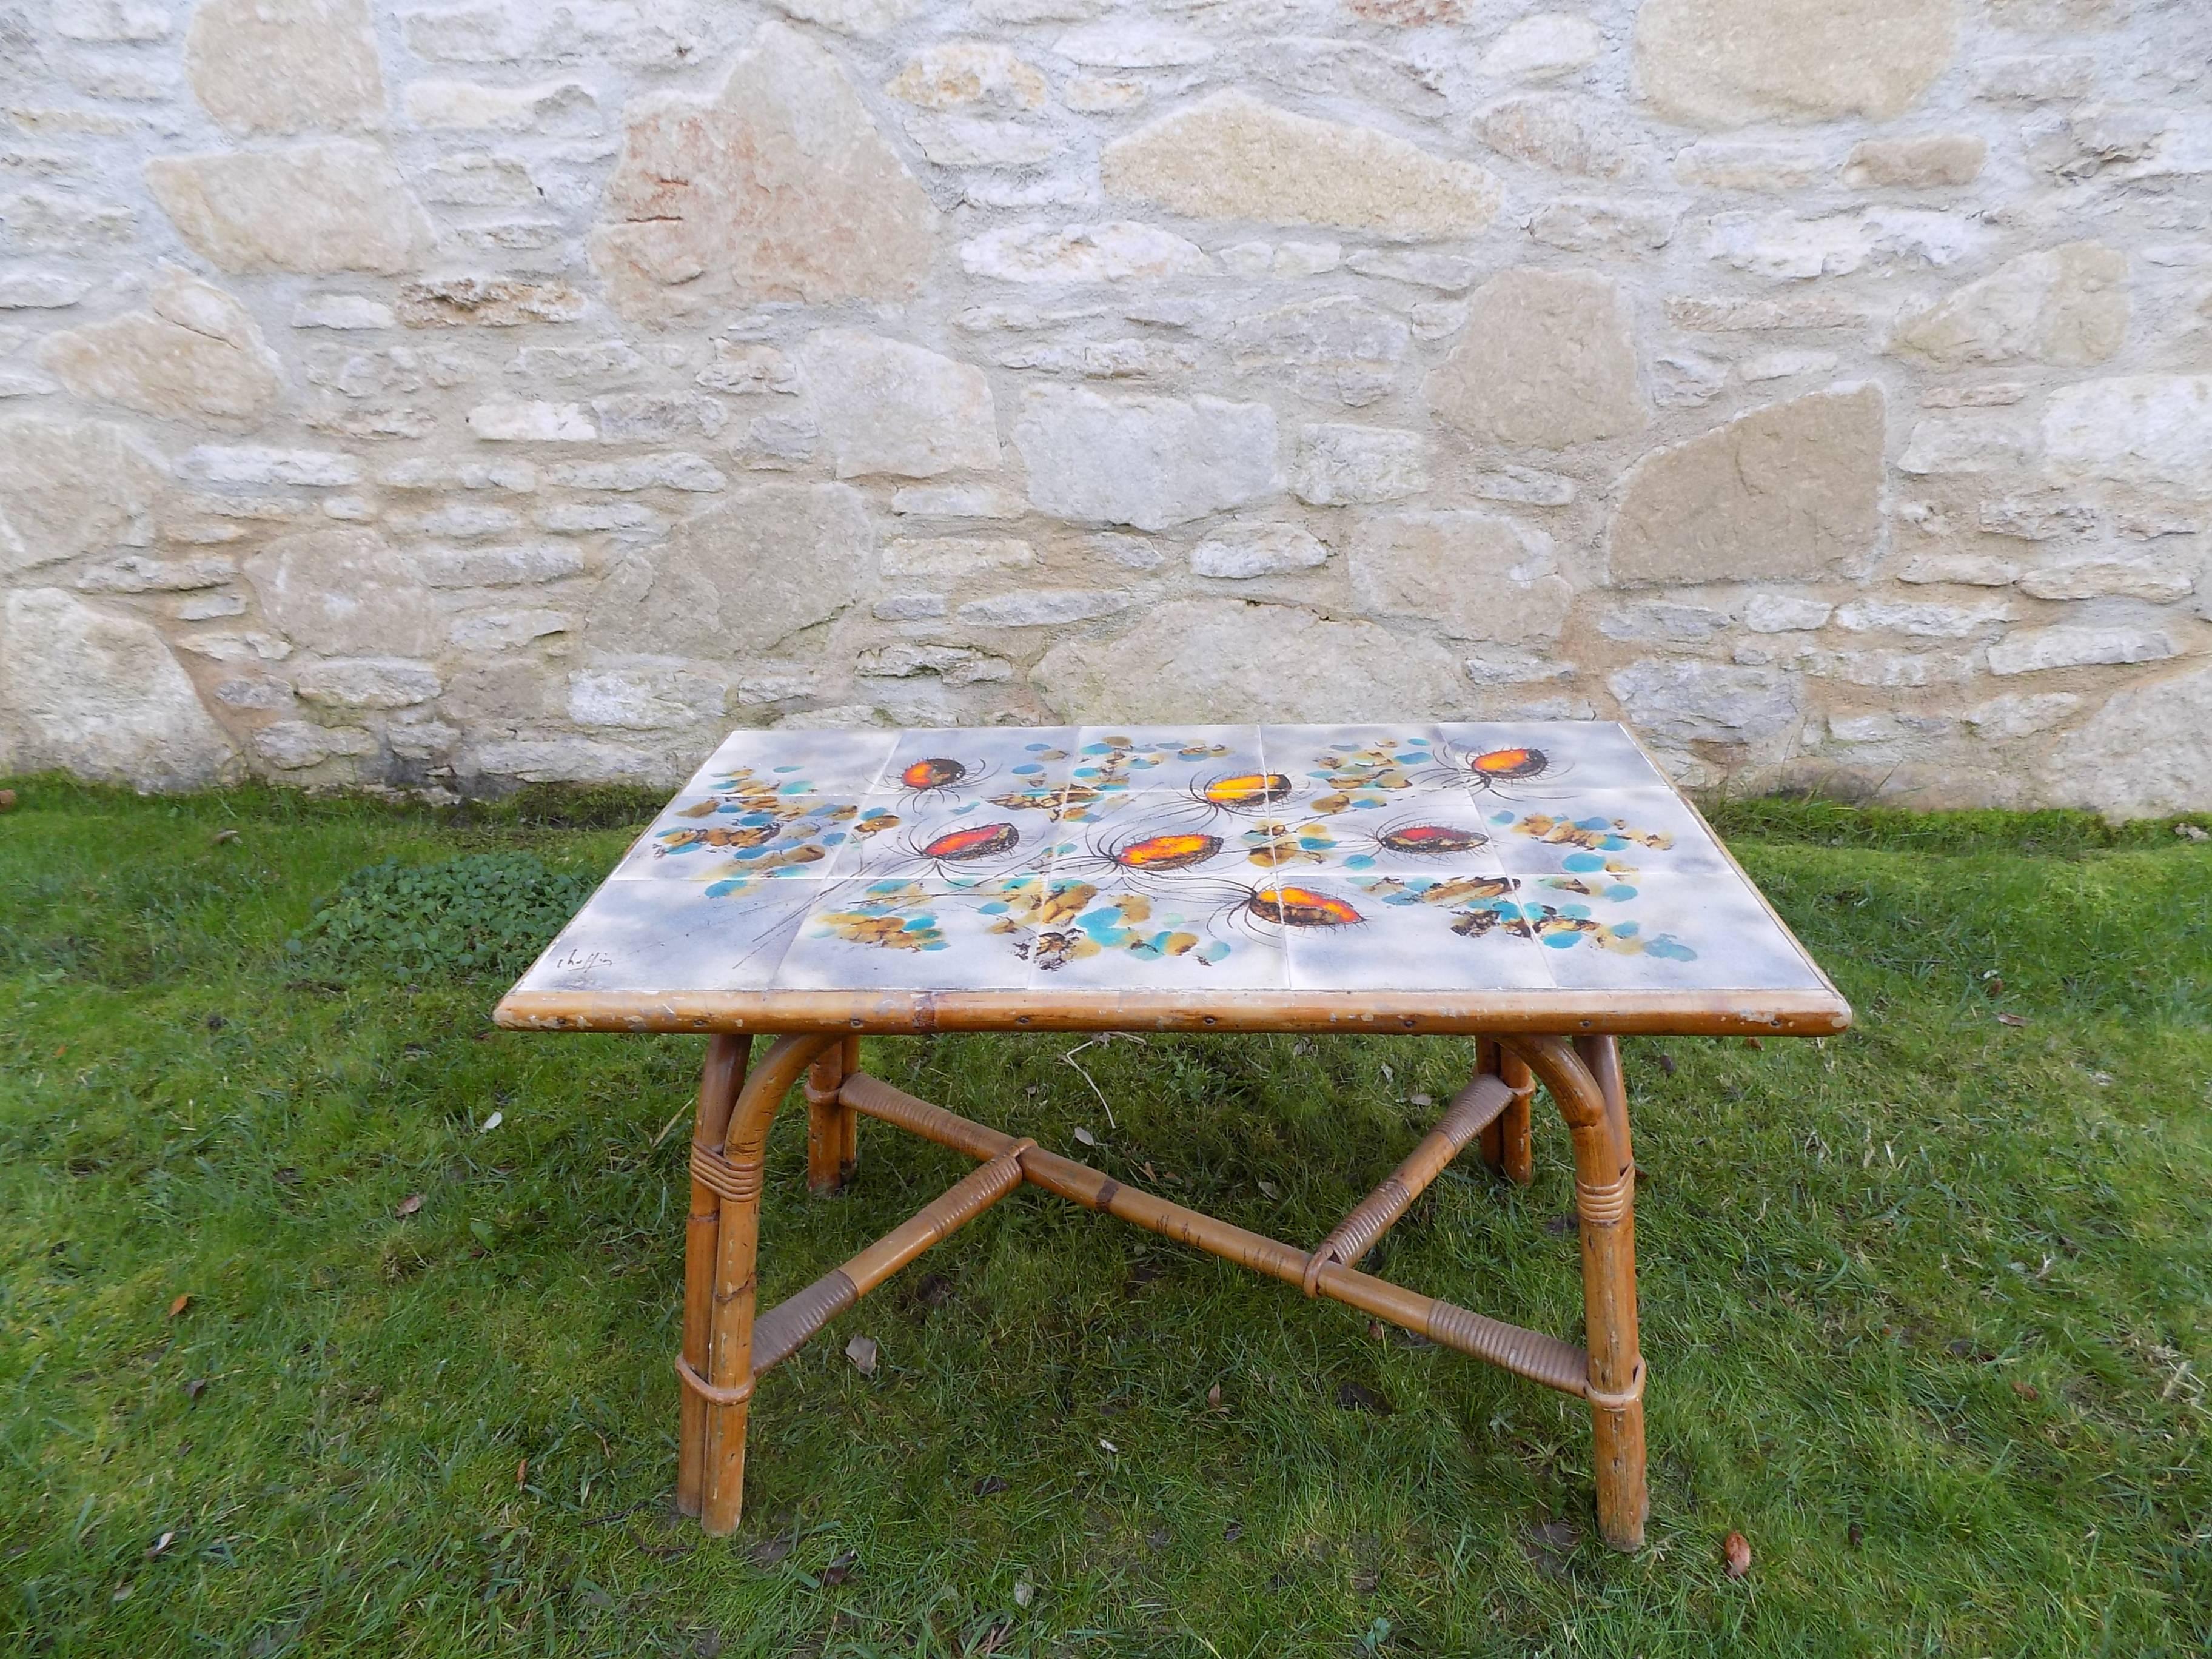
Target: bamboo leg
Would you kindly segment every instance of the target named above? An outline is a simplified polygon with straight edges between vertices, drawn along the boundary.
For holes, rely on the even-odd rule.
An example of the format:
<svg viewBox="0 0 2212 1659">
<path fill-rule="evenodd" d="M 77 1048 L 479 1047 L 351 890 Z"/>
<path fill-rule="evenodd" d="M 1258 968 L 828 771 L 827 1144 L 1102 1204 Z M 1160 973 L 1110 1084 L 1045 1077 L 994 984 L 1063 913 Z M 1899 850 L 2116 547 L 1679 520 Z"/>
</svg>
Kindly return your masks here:
<svg viewBox="0 0 2212 1659">
<path fill-rule="evenodd" d="M 682 1355 L 684 1362 L 702 1375 L 707 1365 L 720 1209 L 719 1196 L 694 1175 L 686 1233 Z M 747 1037 L 720 1034 L 711 1040 L 700 1081 L 693 1146 L 718 1149 L 726 1133 L 730 1115 L 744 1078 L 751 1041 Z M 706 1401 L 687 1387 L 681 1393 L 677 1503 L 680 1513 L 696 1516 L 700 1512 L 705 1451 Z"/>
<path fill-rule="evenodd" d="M 805 1088 L 808 1113 L 808 1184 L 810 1191 L 820 1195 L 838 1191 L 852 1174 L 857 1145 L 856 1115 L 839 1100 L 837 1092 L 847 1073 L 857 1068 L 858 1038 L 848 1038 L 828 1048 L 809 1070 Z"/>
<path fill-rule="evenodd" d="M 704 1531 L 719 1536 L 734 1531 L 741 1514 L 746 1426 L 752 1385 L 750 1359 L 757 1290 L 756 1268 L 762 1175 L 768 1127 L 783 1097 L 823 1048 L 842 1041 L 836 1034 L 781 1036 L 748 1075 L 735 1101 L 721 1146 L 710 1151 L 694 1147 L 695 1179 L 702 1176 L 720 1200 L 711 1292 L 711 1325 L 704 1368 L 694 1367 L 686 1377 L 687 1390 L 701 1396 L 705 1425 L 700 1514 Z"/>
<path fill-rule="evenodd" d="M 860 1114 L 847 1108 L 842 1114 L 843 1135 L 839 1160 L 841 1182 L 850 1180 L 857 1169 L 859 1145 L 858 1133 Z M 842 1046 L 842 1075 L 850 1075 L 860 1070 L 860 1038 L 855 1035 L 845 1037 Z"/>
<path fill-rule="evenodd" d="M 1532 1103 L 1534 1083 L 1527 1063 L 1508 1046 L 1486 1038 L 1480 1042 L 1479 1071 L 1496 1073 L 1515 1093 L 1498 1118 L 1485 1131 L 1480 1146 L 1486 1164 L 1517 1185 L 1527 1186 L 1533 1181 Z"/>
<path fill-rule="evenodd" d="M 1503 1149 L 1502 1126 L 1501 1120 L 1494 1119 L 1484 1127 L 1477 1143 L 1478 1152 L 1485 1164 L 1494 1170 L 1502 1168 Z M 1499 1069 L 1499 1046 L 1493 1039 L 1478 1038 L 1475 1042 L 1476 1056 L 1475 1077 L 1497 1075 Z"/>
<path fill-rule="evenodd" d="M 1588 1394 L 1592 1411 L 1596 1506 L 1601 1533 L 1613 1548 L 1629 1552 L 1641 1547 L 1649 1508 L 1642 1395 L 1646 1375 L 1638 1345 L 1632 1208 L 1634 1171 L 1626 1138 L 1615 1129 L 1626 1121 L 1625 1097 L 1618 1091 L 1618 1060 L 1607 1043 L 1594 1072 L 1576 1048 L 1558 1037 L 1516 1038 L 1512 1043 L 1547 1085 L 1572 1130 L 1577 1168 L 1576 1191 L 1584 1279 Z"/>
</svg>

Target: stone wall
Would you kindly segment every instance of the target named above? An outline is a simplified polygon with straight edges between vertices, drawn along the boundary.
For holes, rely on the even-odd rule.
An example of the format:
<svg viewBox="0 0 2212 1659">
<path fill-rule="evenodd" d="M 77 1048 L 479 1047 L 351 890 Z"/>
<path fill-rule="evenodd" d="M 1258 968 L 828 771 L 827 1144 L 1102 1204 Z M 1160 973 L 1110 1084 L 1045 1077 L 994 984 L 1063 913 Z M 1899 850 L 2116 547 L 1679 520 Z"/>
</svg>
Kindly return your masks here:
<svg viewBox="0 0 2212 1659">
<path fill-rule="evenodd" d="M 536 779 L 676 779 L 731 725 L 1620 714 L 1696 784 L 1818 784 L 1924 804 L 2073 802 L 2132 813 L 2212 806 L 2212 7 L 2190 0 L 0 0 L 0 771 L 57 765 L 164 787 L 240 775 L 471 791 Z"/>
</svg>

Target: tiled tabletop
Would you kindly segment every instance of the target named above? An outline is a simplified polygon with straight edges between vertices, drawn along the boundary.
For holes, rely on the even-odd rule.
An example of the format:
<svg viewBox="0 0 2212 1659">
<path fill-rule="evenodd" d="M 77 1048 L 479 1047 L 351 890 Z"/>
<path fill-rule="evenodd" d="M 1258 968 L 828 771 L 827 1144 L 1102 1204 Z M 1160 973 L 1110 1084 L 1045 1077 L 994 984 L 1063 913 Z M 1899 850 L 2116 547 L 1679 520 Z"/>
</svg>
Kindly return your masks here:
<svg viewBox="0 0 2212 1659">
<path fill-rule="evenodd" d="M 1597 721 L 1472 725 L 1126 726 L 735 733 L 710 757 L 511 994 L 501 1013 L 513 1024 L 559 1024 L 570 1004 L 617 1024 L 653 1024 L 655 1010 L 726 1005 L 767 1025 L 780 1002 L 817 1018 L 844 998 L 856 1009 L 943 996 L 969 1008 L 1046 1010 L 1071 1000 L 1213 998 L 1238 1006 L 1340 995 L 1379 1007 L 1473 994 L 1486 1006 L 1710 1006 L 1720 993 L 1743 1005 L 1848 1010 L 1689 806 L 1620 726 Z"/>
</svg>

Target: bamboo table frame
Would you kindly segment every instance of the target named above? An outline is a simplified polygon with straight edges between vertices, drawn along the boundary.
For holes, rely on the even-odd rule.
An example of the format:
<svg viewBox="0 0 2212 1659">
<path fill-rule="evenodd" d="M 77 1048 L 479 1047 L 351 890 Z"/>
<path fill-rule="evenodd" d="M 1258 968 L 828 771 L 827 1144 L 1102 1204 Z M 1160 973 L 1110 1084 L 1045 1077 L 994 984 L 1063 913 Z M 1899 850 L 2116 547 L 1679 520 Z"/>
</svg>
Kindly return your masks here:
<svg viewBox="0 0 2212 1659">
<path fill-rule="evenodd" d="M 529 976 L 500 1003 L 495 1019 L 506 1028 L 712 1033 L 696 1098 L 684 1275 L 678 1504 L 713 1534 L 734 1531 L 741 1515 L 747 1422 L 757 1378 L 900 1268 L 1026 1183 L 1236 1262 L 1586 1401 L 1591 1410 L 1596 1511 L 1602 1536 L 1618 1550 L 1640 1547 L 1648 1510 L 1633 1218 L 1635 1167 L 1617 1038 L 1621 1035 L 1833 1034 L 1850 1024 L 1849 1004 L 1805 957 L 1814 986 L 1739 992 L 1632 989 L 1425 993 L 1121 990 L 1026 997 L 998 991 L 731 988 L 656 992 L 549 989 Z M 1454 1035 L 1475 1038 L 1474 1073 L 1423 1140 L 1310 1252 L 1127 1186 L 1091 1168 L 904 1093 L 859 1069 L 860 1036 L 969 1030 L 1089 1032 L 1129 1030 Z M 1512 1325 L 1361 1273 L 1356 1264 L 1468 1146 L 1511 1182 L 1532 1179 L 1532 1100 L 1540 1084 L 1565 1121 L 1572 1141 L 1584 1301 L 1584 1345 Z M 771 1310 L 757 1311 L 756 1269 L 766 1144 L 775 1114 L 802 1082 L 806 1106 L 808 1186 L 831 1193 L 853 1175 L 864 1115 L 967 1155 L 979 1167 L 904 1224 Z M 1778 937 L 1802 953 L 1762 898 L 1757 902 Z"/>
</svg>

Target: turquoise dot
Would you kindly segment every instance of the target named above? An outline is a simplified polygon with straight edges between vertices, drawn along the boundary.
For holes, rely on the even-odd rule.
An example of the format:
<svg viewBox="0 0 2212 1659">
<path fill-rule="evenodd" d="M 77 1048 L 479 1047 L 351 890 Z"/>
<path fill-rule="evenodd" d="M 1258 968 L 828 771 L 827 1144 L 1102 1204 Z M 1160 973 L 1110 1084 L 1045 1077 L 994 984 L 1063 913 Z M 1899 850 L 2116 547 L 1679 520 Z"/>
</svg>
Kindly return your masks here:
<svg viewBox="0 0 2212 1659">
<path fill-rule="evenodd" d="M 1638 890 L 1633 886 L 1624 884 L 1617 884 L 1607 889 L 1605 896 L 1616 902 L 1625 902 L 1636 897 Z M 1626 926 L 1633 927 L 1632 923 Z"/>
<path fill-rule="evenodd" d="M 1200 960 L 1210 964 L 1219 963 L 1230 954 L 1231 947 L 1225 941 L 1213 941 L 1198 948 L 1194 953 Z"/>
<path fill-rule="evenodd" d="M 1542 934 L 1542 942 L 1550 947 L 1562 950 L 1572 948 L 1581 936 L 1576 933 Z"/>
<path fill-rule="evenodd" d="M 1617 937 L 1630 938 L 1637 936 L 1641 924 L 1632 920 L 1616 924 L 1613 930 Z"/>
<path fill-rule="evenodd" d="M 1375 862 L 1374 856 L 1362 854 L 1351 856 L 1345 860 L 1347 867 L 1364 869 L 1371 867 Z"/>
<path fill-rule="evenodd" d="M 1595 853 L 1578 852 L 1567 855 L 1563 860 L 1563 868 L 1571 872 L 1586 872 L 1602 870 L 1604 860 Z"/>
<path fill-rule="evenodd" d="M 1041 774 L 1044 769 L 1035 762 L 1014 766 L 1012 769 L 1014 775 L 1021 776 L 1032 776 Z"/>
</svg>

